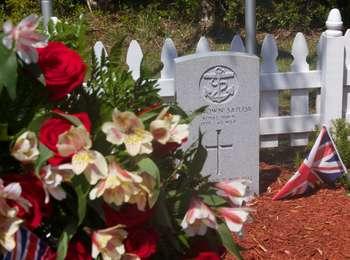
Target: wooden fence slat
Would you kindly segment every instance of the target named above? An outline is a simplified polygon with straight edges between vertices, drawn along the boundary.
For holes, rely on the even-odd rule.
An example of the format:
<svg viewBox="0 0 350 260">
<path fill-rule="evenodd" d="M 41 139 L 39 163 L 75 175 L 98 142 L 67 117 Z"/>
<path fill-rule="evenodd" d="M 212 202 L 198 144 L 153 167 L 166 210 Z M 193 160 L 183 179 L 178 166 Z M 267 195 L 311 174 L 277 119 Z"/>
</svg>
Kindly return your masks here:
<svg viewBox="0 0 350 260">
<path fill-rule="evenodd" d="M 106 58 L 108 55 L 105 47 L 101 41 L 97 41 L 94 46 L 93 48 L 95 57 L 96 57 L 96 60 L 99 65 L 101 64 L 101 61 L 103 54 Z"/>
<path fill-rule="evenodd" d="M 260 118 L 260 135 L 277 134 L 300 133 L 309 132 L 314 130 L 315 126 L 319 124 L 320 118 L 320 114 L 311 114 L 307 115 L 285 116 L 270 117 L 266 117 Z"/>
<path fill-rule="evenodd" d="M 309 72 L 309 65 L 306 60 L 309 52 L 306 40 L 303 34 L 299 32 L 296 36 L 293 43 L 291 53 L 294 59 L 291 65 L 291 70 L 295 72 Z M 305 115 L 309 114 L 309 91 L 306 89 L 300 89 L 296 90 L 291 90 L 291 105 L 290 107 L 291 111 L 291 115 Z M 299 134 L 291 134 L 291 146 L 300 146 L 307 145 L 308 141 L 308 133 L 301 133 Z"/>
<path fill-rule="evenodd" d="M 135 81 L 139 79 L 140 77 L 140 68 L 143 57 L 142 49 L 141 48 L 139 44 L 136 40 L 132 40 L 130 43 L 127 53 L 126 62 L 129 67 L 129 71 L 131 71 L 132 77 Z"/>
<path fill-rule="evenodd" d="M 208 41 L 206 37 L 202 36 L 198 42 L 197 45 L 196 49 L 196 53 L 203 53 L 210 52 L 209 42 Z"/>
<path fill-rule="evenodd" d="M 245 54 L 246 50 L 246 49 L 242 39 L 240 35 L 237 33 L 233 38 L 231 42 L 230 49 L 233 52 L 244 52 Z"/>
<path fill-rule="evenodd" d="M 276 60 L 278 56 L 278 50 L 276 42 L 273 35 L 268 34 L 264 39 L 262 46 L 261 54 L 262 58 L 261 71 L 263 73 L 274 73 L 279 71 L 277 65 Z M 279 112 L 279 91 L 261 91 L 260 100 L 260 113 L 261 117 L 278 116 Z M 269 134 L 271 135 L 261 136 L 260 140 L 260 144 L 261 148 L 265 148 L 278 147 L 278 136 Z"/>
<path fill-rule="evenodd" d="M 261 91 L 271 91 L 296 89 L 309 89 L 320 88 L 321 84 L 321 72 L 316 70 L 317 71 L 301 72 L 293 72 L 271 73 L 260 73 L 260 85 Z"/>
</svg>

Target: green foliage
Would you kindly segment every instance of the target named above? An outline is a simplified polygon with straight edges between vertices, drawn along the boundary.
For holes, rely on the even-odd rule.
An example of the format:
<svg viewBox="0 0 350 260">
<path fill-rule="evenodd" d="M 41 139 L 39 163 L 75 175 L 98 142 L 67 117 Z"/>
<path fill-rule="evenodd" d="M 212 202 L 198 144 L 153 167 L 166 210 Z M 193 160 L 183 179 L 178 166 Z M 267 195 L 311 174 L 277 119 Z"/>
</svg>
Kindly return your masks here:
<svg viewBox="0 0 350 260">
<path fill-rule="evenodd" d="M 350 166 L 350 142 L 349 138 L 350 134 L 350 124 L 343 119 L 338 119 L 334 121 L 333 122 L 333 126 L 331 130 L 331 133 L 335 144 L 345 166 L 349 168 Z"/>
<path fill-rule="evenodd" d="M 17 73 L 17 62 L 16 53 L 12 50 L 10 50 L 6 49 L 1 43 L 0 48 L 0 72 L 1 70 L 0 77 L 0 95 L 3 87 L 5 87 L 10 98 L 13 100 L 16 98 Z M 0 37 L 0 41 L 1 39 L 3 37 Z"/>
<path fill-rule="evenodd" d="M 87 25 L 84 16 L 80 15 L 78 20 L 73 21 L 75 22 L 70 22 L 58 20 L 56 24 L 51 20 L 48 25 L 48 33 L 50 41 L 57 41 L 65 43 L 68 47 L 75 50 L 87 61 L 88 56 L 87 37 Z"/>
<path fill-rule="evenodd" d="M 100 101 L 105 111 L 109 111 L 112 109 L 117 108 L 121 111 L 129 110 L 130 111 L 139 112 L 148 107 L 159 102 L 160 100 L 156 86 L 156 80 L 151 79 L 152 75 L 142 61 L 141 66 L 140 78 L 135 82 L 131 76 L 131 73 L 126 70 L 124 64 L 121 60 L 121 53 L 122 43 L 118 42 L 112 49 L 108 58 L 103 55 L 100 63 L 96 58 L 92 52 L 92 64 L 91 77 L 87 83 L 88 92 L 97 97 Z"/>
</svg>

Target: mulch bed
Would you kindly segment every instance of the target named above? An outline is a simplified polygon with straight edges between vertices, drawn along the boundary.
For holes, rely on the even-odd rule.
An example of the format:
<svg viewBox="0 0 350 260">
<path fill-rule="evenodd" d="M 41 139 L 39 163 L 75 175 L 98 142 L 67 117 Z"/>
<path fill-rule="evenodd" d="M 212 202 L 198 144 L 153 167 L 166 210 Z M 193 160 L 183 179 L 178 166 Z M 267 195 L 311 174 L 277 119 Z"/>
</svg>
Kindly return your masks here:
<svg viewBox="0 0 350 260">
<path fill-rule="evenodd" d="M 279 201 L 272 201 L 273 196 L 291 176 L 295 172 L 278 166 L 261 163 L 261 189 L 262 193 L 252 203 L 252 207 L 257 210 L 253 213 L 253 222 L 245 225 L 245 230 L 243 238 L 235 238 L 241 248 L 241 252 L 244 259 L 338 259 L 350 259 L 350 197 L 348 197 L 344 188 L 340 187 L 329 188 L 324 187 L 316 191 L 312 194 L 291 199 Z M 225 259 L 235 259 L 230 256 Z"/>
</svg>

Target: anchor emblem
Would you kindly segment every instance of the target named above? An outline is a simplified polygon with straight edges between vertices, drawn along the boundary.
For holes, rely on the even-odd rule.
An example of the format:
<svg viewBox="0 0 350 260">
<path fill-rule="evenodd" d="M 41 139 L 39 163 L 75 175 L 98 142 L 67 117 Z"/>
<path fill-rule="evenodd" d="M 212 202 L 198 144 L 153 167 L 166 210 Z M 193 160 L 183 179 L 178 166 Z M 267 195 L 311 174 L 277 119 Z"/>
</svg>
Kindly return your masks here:
<svg viewBox="0 0 350 260">
<path fill-rule="evenodd" d="M 224 66 L 216 66 L 206 71 L 202 76 L 200 81 L 200 85 L 203 89 L 202 93 L 205 99 L 217 104 L 222 103 L 228 100 L 233 97 L 237 90 L 238 85 L 235 73 L 230 69 Z"/>
</svg>

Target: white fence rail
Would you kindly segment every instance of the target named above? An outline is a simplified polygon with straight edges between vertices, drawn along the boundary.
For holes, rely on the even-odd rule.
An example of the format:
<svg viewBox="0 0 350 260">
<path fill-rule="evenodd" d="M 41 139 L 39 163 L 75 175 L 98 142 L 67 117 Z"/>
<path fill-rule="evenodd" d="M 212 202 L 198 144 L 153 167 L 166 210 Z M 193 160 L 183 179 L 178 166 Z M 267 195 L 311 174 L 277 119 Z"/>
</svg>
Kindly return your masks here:
<svg viewBox="0 0 350 260">
<path fill-rule="evenodd" d="M 332 9 L 326 22 L 327 30 L 321 35 L 317 50 L 317 69 L 310 71 L 307 59 L 309 52 L 307 43 L 302 33 L 297 33 L 294 40 L 291 51 L 293 58 L 289 72 L 279 72 L 277 64 L 278 52 L 276 41 L 272 35 L 266 35 L 261 48 L 260 97 L 260 124 L 261 148 L 278 147 L 278 134 L 290 134 L 290 146 L 297 146 L 307 145 L 308 140 L 308 132 L 313 131 L 316 125 L 324 124 L 329 125 L 333 119 L 344 117 L 350 122 L 350 73 L 350 29 L 343 37 L 342 28 L 342 21 L 340 13 L 337 9 Z M 167 100 L 173 100 L 175 96 L 174 80 L 175 70 L 175 60 L 177 53 L 175 45 L 171 39 L 166 38 L 161 53 L 161 60 L 163 67 L 158 83 L 160 88 L 160 95 Z M 127 55 L 127 63 L 135 80 L 139 78 L 141 61 L 143 56 L 141 48 L 137 41 L 131 41 Z M 290 90 L 290 115 L 280 116 L 279 103 L 279 91 Z M 240 35 L 235 35 L 230 46 L 230 51 L 237 52 L 247 52 Z M 196 53 L 211 52 L 208 41 L 205 37 L 201 37 L 196 48 Z M 310 114 L 310 91 L 317 91 L 314 113 Z M 95 46 L 95 55 L 100 56 L 105 49 L 99 41 Z"/>
</svg>

